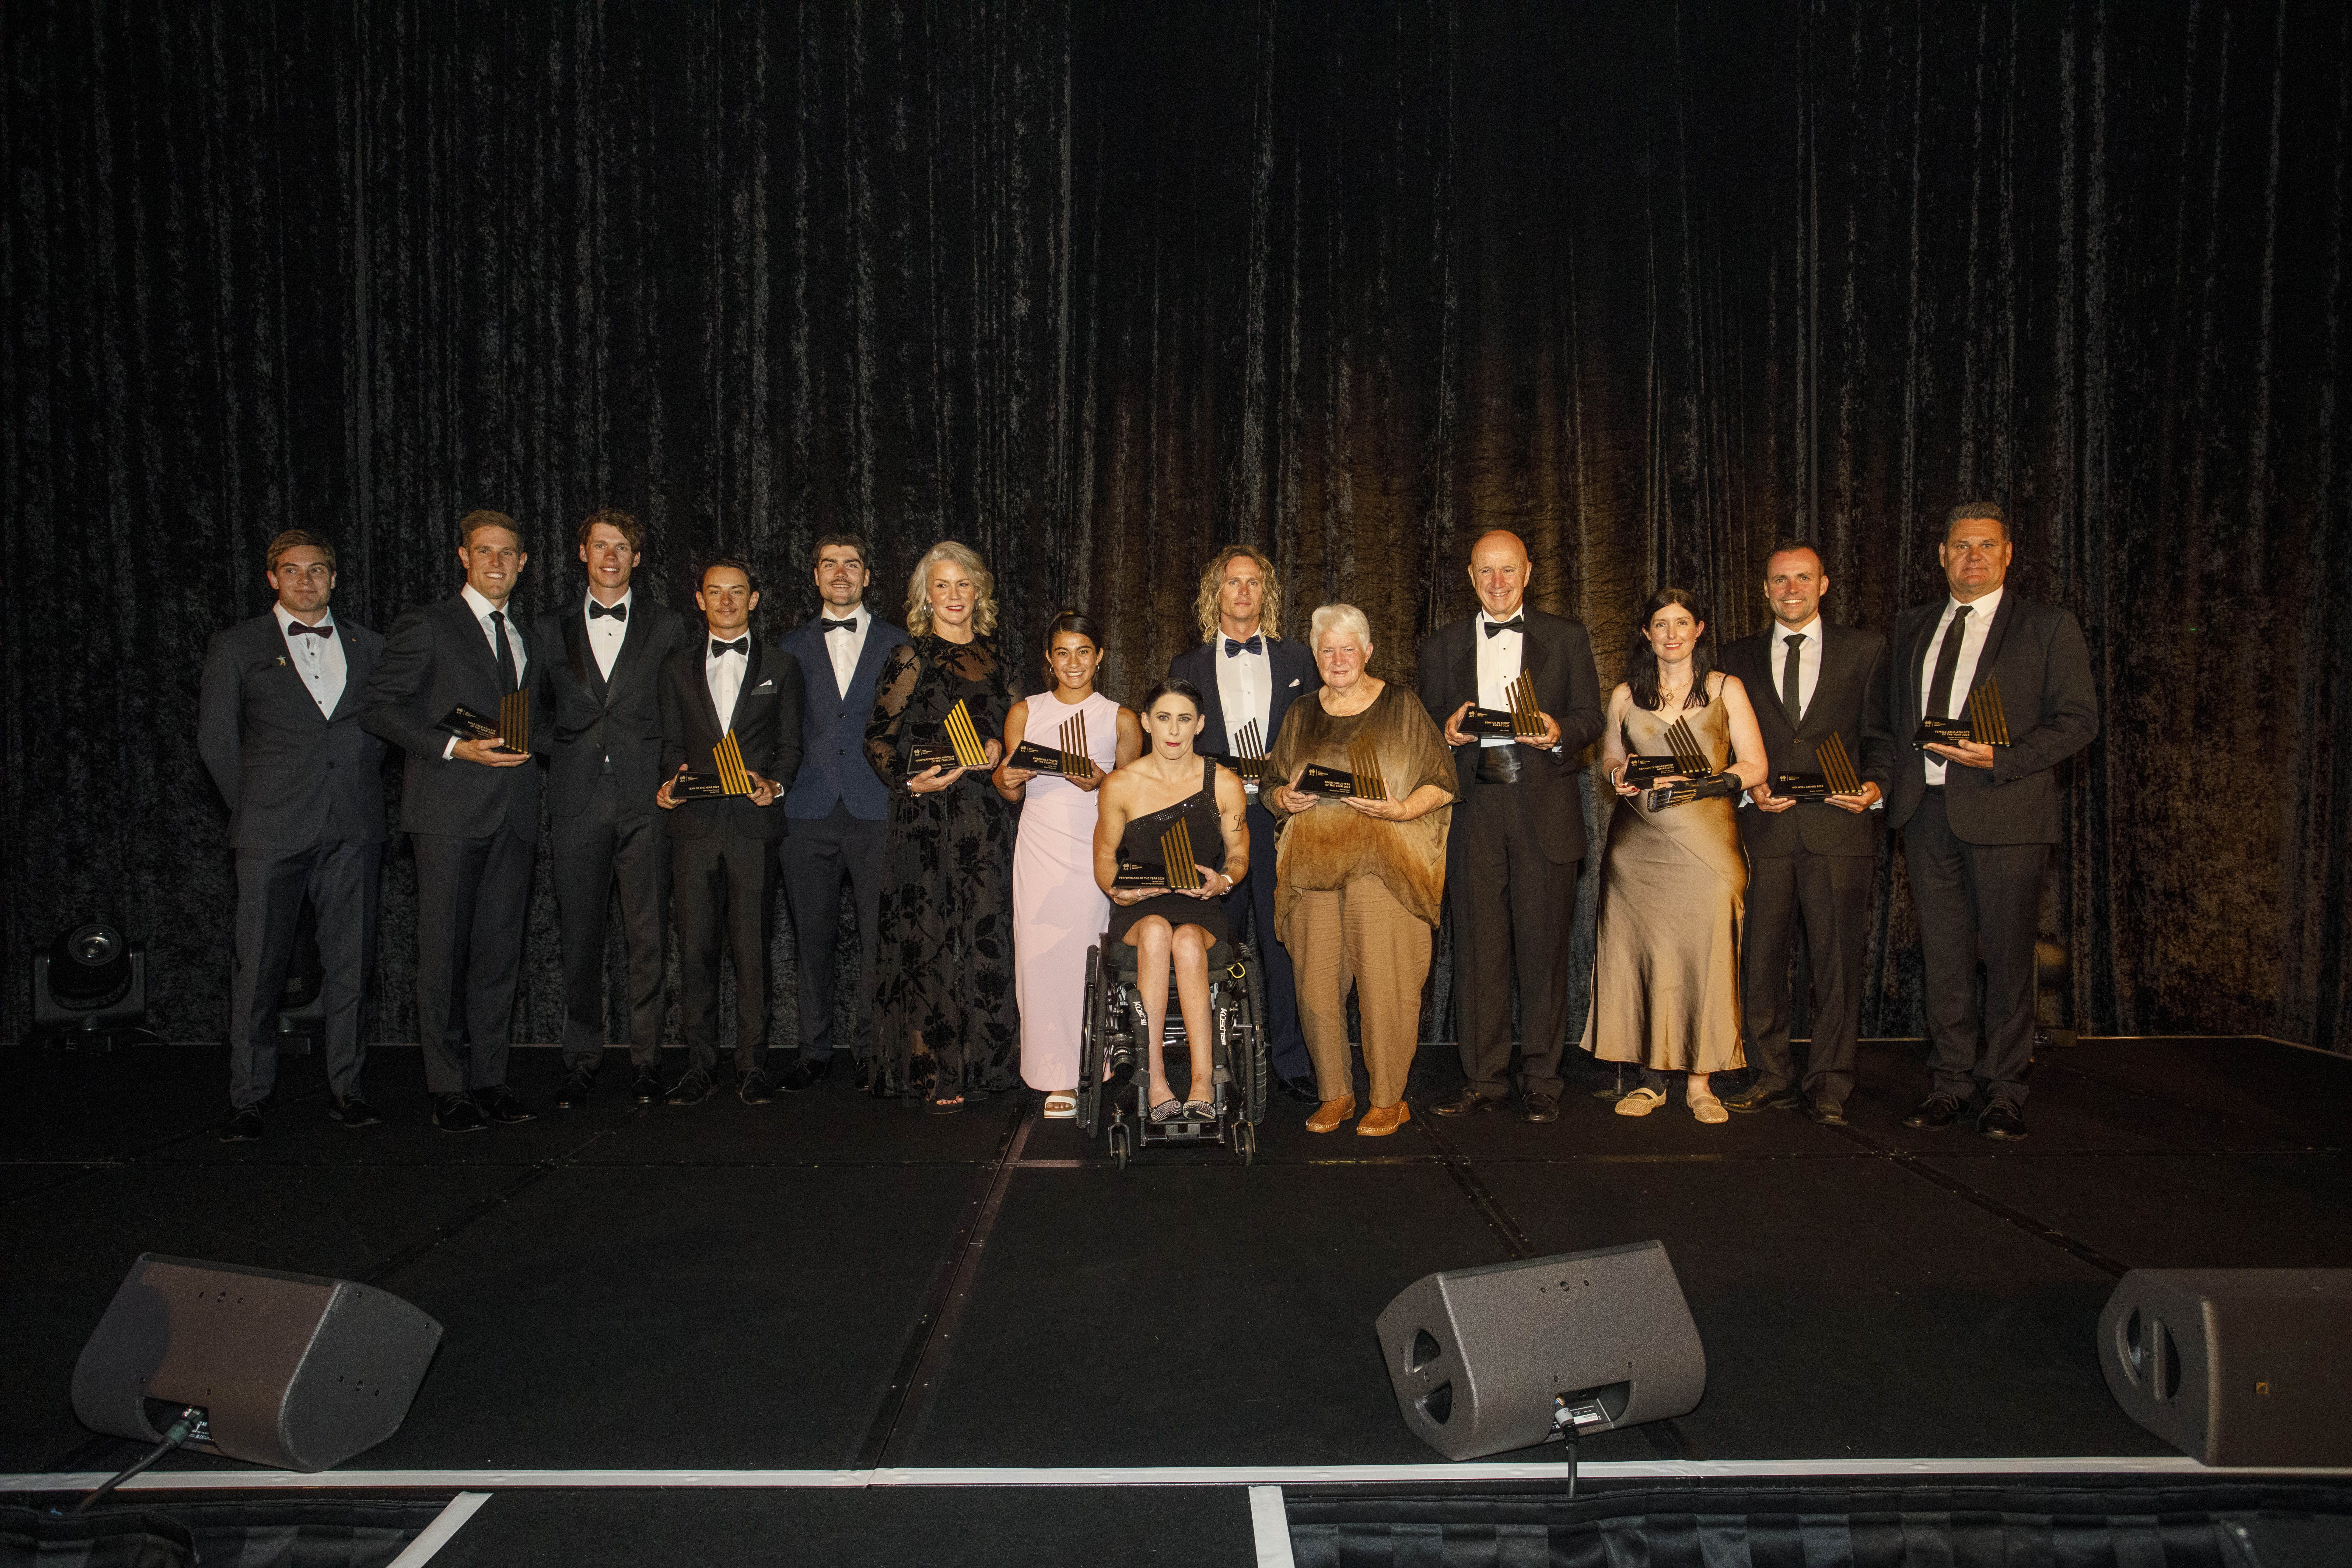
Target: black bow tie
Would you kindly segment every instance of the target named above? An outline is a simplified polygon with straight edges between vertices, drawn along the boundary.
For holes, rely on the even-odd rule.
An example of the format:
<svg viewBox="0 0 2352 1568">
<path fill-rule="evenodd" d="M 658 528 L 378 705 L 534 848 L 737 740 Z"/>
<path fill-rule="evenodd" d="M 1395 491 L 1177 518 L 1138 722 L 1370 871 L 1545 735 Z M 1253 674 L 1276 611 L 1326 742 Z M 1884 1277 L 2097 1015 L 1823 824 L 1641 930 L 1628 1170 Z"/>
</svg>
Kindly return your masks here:
<svg viewBox="0 0 2352 1568">
<path fill-rule="evenodd" d="M 1484 626 L 1485 636 L 1491 638 L 1506 631 L 1524 633 L 1524 616 L 1520 616 L 1505 622 L 1486 621 Z"/>
<path fill-rule="evenodd" d="M 627 612 L 627 605 L 625 602 L 619 603 L 607 606 L 592 599 L 588 602 L 587 614 L 589 621 L 606 616 L 625 622 Z"/>
<path fill-rule="evenodd" d="M 296 636 L 313 636 L 324 638 L 332 637 L 332 627 L 327 624 L 309 625 L 297 620 L 289 623 L 288 629 L 290 634 Z"/>
<path fill-rule="evenodd" d="M 1236 640 L 1229 637 L 1224 640 L 1223 647 L 1224 655 L 1228 658 L 1236 657 L 1244 651 L 1255 655 L 1264 653 L 1263 637 L 1254 634 L 1246 640 Z"/>
<path fill-rule="evenodd" d="M 710 657 L 715 658 L 730 653 L 748 657 L 749 639 L 747 636 L 730 642 L 712 638 L 710 645 Z"/>
<path fill-rule="evenodd" d="M 853 616 L 846 619 L 838 621 L 821 617 L 820 622 L 822 631 L 826 634 L 837 631 L 855 633 L 858 624 L 856 617 Z"/>
</svg>

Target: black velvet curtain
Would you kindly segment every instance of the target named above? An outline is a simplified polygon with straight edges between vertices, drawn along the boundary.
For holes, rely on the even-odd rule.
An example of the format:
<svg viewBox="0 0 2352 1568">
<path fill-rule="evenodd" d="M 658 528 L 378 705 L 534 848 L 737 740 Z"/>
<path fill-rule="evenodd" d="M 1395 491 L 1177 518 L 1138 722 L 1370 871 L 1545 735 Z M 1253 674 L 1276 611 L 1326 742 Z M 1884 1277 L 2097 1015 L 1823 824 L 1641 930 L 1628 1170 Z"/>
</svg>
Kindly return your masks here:
<svg viewBox="0 0 2352 1568">
<path fill-rule="evenodd" d="M 1266 547 L 1283 573 L 1286 624 L 1339 596 L 1370 613 L 1379 674 L 1411 681 L 1416 639 L 1469 609 L 1466 543 L 1496 524 L 1529 539 L 1540 603 L 1586 619 L 1612 680 L 1641 596 L 1662 582 L 1697 587 L 1725 637 L 1759 626 L 1762 549 L 1792 527 L 1822 539 L 1838 616 L 1875 625 L 1940 590 L 1931 548 L 1951 501 L 1991 494 L 2021 522 L 2019 585 L 2082 616 L 2105 682 L 2105 735 L 2074 766 L 2045 926 L 2075 953 L 2070 1021 L 2098 1032 L 2255 1032 L 2352 1049 L 2345 983 L 2352 753 L 2340 717 L 2352 677 L 2352 443 L 2345 413 L 2348 15 L 2329 4 L 1269 4 L 421 5 L 18 3 L 1 9 L 0 423 L 7 760 L 0 946 L 13 952 L 100 910 L 151 943 L 157 1020 L 183 1038 L 218 1036 L 227 973 L 226 816 L 193 751 L 197 665 L 209 633 L 266 606 L 259 551 L 281 526 L 321 528 L 341 546 L 338 610 L 374 626 L 456 586 L 454 519 L 487 504 L 524 521 L 533 608 L 578 593 L 570 528 L 596 505 L 633 509 L 650 527 L 649 591 L 679 603 L 698 557 L 747 552 L 766 574 L 771 633 L 809 613 L 805 550 L 822 531 L 867 532 L 888 605 L 925 545 L 952 536 L 984 553 L 1021 657 L 1055 608 L 1084 605 L 1111 624 L 1110 689 L 1132 697 L 1188 640 L 1202 559 L 1227 538 Z M 1916 946 L 1898 856 L 1885 857 L 1866 1034 L 1916 1033 Z M 412 1037 L 413 872 L 391 856 L 373 1037 Z M 551 1039 L 559 1028 L 553 908 L 541 882 L 517 1037 Z M 24 968 L 9 962 L 8 1031 L 26 1016 Z M 1451 1033 L 1441 964 L 1430 1028 Z"/>
</svg>

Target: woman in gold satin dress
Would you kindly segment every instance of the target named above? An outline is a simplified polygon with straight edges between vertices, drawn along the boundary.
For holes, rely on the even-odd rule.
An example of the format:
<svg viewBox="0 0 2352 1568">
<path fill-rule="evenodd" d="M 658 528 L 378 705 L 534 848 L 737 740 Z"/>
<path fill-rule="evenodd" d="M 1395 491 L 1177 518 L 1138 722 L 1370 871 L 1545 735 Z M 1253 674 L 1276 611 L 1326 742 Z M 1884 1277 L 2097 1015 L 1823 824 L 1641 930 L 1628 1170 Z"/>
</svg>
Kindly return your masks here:
<svg viewBox="0 0 2352 1568">
<path fill-rule="evenodd" d="M 1617 1103 L 1619 1115 L 1645 1116 L 1667 1099 L 1668 1072 L 1685 1072 L 1686 1102 L 1701 1123 L 1724 1123 L 1729 1115 L 1707 1085 L 1711 1073 L 1743 1067 L 1738 951 L 1748 867 L 1734 814 L 1736 796 L 1701 799 L 1652 812 L 1644 793 L 1623 781 L 1629 754 L 1671 755 L 1664 733 L 1678 719 L 1686 722 L 1714 773 L 1732 773 L 1744 791 L 1767 777 L 1766 752 L 1742 682 L 1711 668 L 1704 605 L 1685 590 L 1668 588 L 1654 594 L 1644 607 L 1622 682 L 1611 694 L 1603 734 L 1602 770 L 1620 795 L 1610 825 L 1601 892 L 1591 1008 L 1581 1047 L 1602 1060 L 1643 1064 L 1643 1084 Z"/>
</svg>

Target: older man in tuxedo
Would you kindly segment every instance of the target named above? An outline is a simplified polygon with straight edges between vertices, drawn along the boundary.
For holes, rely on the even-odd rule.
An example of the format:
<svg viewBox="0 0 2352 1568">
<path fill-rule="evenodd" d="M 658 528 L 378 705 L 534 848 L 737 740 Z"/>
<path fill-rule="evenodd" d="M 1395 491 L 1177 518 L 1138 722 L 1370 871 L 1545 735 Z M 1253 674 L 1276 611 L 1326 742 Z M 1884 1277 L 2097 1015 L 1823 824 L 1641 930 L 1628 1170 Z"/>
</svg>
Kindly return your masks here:
<svg viewBox="0 0 2352 1568">
<path fill-rule="evenodd" d="M 1195 604 L 1202 641 L 1171 659 L 1169 676 L 1189 681 L 1203 694 L 1205 709 L 1195 742 L 1197 753 L 1231 761 L 1255 738 L 1255 756 L 1270 752 L 1291 704 L 1322 686 L 1312 652 L 1303 645 L 1278 637 L 1281 601 L 1278 577 L 1269 558 L 1251 546 L 1233 543 L 1219 551 L 1204 569 Z M 1248 875 L 1223 899 L 1229 928 L 1238 933 L 1246 911 L 1270 1014 L 1269 1058 L 1278 1085 L 1286 1096 L 1304 1104 L 1320 1103 L 1298 1012 L 1292 961 L 1275 932 L 1276 823 L 1260 802 L 1257 784 L 1244 773 L 1251 847 Z"/>
<path fill-rule="evenodd" d="M 1512 977 L 1516 960 L 1521 1039 L 1519 1083 L 1523 1118 L 1538 1124 L 1557 1121 L 1567 1015 L 1570 949 L 1578 874 L 1587 846 L 1579 754 L 1601 734 L 1604 717 L 1589 635 L 1580 623 L 1526 605 L 1535 571 L 1522 540 L 1509 531 L 1492 530 L 1474 543 L 1467 568 L 1481 610 L 1431 635 L 1419 652 L 1419 695 L 1454 755 L 1461 803 L 1447 847 L 1447 902 L 1454 918 L 1457 1028 L 1465 1088 L 1434 1110 L 1441 1115 L 1467 1115 L 1492 1108 L 1507 1095 L 1512 1058 Z M 1508 711 L 1508 688 L 1525 673 L 1532 683 L 1538 733 L 1492 737 L 1463 728 L 1472 708 Z"/>
<path fill-rule="evenodd" d="M 278 1014 L 304 901 L 310 901 L 321 970 L 322 1042 L 331 1094 L 329 1114 L 352 1129 L 383 1121 L 360 1092 L 365 1055 L 359 1017 L 373 966 L 382 848 L 388 837 L 381 774 L 383 743 L 360 725 L 361 696 L 385 646 L 380 634 L 333 614 L 330 603 L 337 576 L 334 546 L 319 533 L 290 529 L 269 542 L 265 578 L 277 598 L 270 612 L 218 633 L 211 640 L 203 669 L 199 710 L 199 752 L 228 806 L 237 887 L 230 1033 L 232 1116 L 220 1133 L 225 1142 L 263 1136 L 263 1107 L 275 1087 Z"/>
<path fill-rule="evenodd" d="M 1880 633 L 1830 623 L 1820 612 L 1829 584 L 1818 549 L 1793 538 L 1775 545 L 1765 563 L 1765 594 L 1773 617 L 1770 626 L 1728 646 L 1722 665 L 1748 692 L 1767 753 L 1768 775 L 1738 815 L 1750 868 L 1742 944 L 1743 1018 L 1752 1082 L 1723 1103 L 1735 1111 L 1802 1108 L 1823 1124 L 1843 1124 L 1854 1081 L 1869 886 L 1875 861 L 1881 802 L 1892 773 L 1893 748 L 1880 708 L 1886 640 Z M 1802 925 L 1811 993 L 1811 1031 L 1801 1100 L 1794 1090 L 1788 971 L 1799 924 Z M 1787 776 L 1825 782 L 1820 754 L 1833 741 L 1855 774 L 1856 791 L 1801 798 L 1775 789 L 1771 780 Z"/>
<path fill-rule="evenodd" d="M 793 781 L 801 758 L 803 686 L 794 657 L 752 636 L 749 623 L 761 600 L 757 578 L 748 563 L 726 558 L 706 566 L 695 598 L 705 617 L 705 634 L 665 662 L 661 685 L 664 781 L 656 799 L 669 816 L 681 972 L 681 1016 L 689 1064 L 667 1098 L 670 1105 L 697 1105 L 711 1093 L 716 1065 L 721 952 L 731 952 L 737 984 L 737 1043 L 734 1055 L 740 1099 L 755 1105 L 772 1100 L 774 1086 L 765 1074 L 769 905 L 777 843 L 787 828 L 778 804 Z M 753 789 L 750 795 L 682 796 L 688 773 L 724 778 L 716 752 L 730 735 Z"/>
<path fill-rule="evenodd" d="M 634 1072 L 630 1093 L 638 1104 L 660 1099 L 659 1066 L 665 1011 L 665 944 L 667 924 L 668 840 L 654 800 L 662 781 L 659 674 L 663 662 L 689 641 L 683 617 L 635 591 L 633 576 L 642 559 L 643 530 L 627 511 L 600 509 L 582 521 L 574 540 L 587 579 L 583 595 L 537 618 L 531 633 L 544 658 L 551 874 L 559 917 L 565 1015 L 561 1047 L 566 1075 L 556 1103 L 562 1109 L 586 1102 L 606 1050 L 604 952 L 608 908 L 617 889 L 626 952 L 627 1038 Z"/>
<path fill-rule="evenodd" d="M 2016 538 L 1999 504 L 1977 500 L 1952 509 L 1938 552 L 1948 593 L 1901 615 L 1895 628 L 1885 703 L 1899 756 L 1887 802 L 1889 825 L 1899 829 L 1921 931 L 1934 1087 L 1904 1123 L 1929 1131 L 1947 1127 L 1974 1108 L 1976 1131 L 1998 1141 L 2026 1136 L 2022 1112 L 2034 1024 L 2034 953 L 2042 878 L 2061 829 L 2056 767 L 2088 746 L 2099 728 L 2095 688 L 2082 626 L 2069 611 L 2024 599 L 2006 585 Z M 1995 682 L 2010 742 L 1914 743 L 1924 718 L 1967 718 L 1972 694 L 1990 699 Z M 1973 994 L 1974 969 L 1980 956 L 1987 976 L 1981 1030 Z"/>
<path fill-rule="evenodd" d="M 362 697 L 363 725 L 406 753 L 401 818 L 415 857 L 418 895 L 417 1024 L 436 1127 L 448 1132 L 478 1131 L 488 1121 L 517 1124 L 533 1117 L 506 1085 L 512 1015 L 540 824 L 541 768 L 529 752 L 506 748 L 501 740 L 460 737 L 444 724 L 458 706 L 494 717 L 508 696 L 529 689 L 540 675 L 536 654 L 509 606 L 528 558 L 513 519 L 496 510 L 478 510 L 460 519 L 458 559 L 467 577 L 457 595 L 401 616 Z"/>
<path fill-rule="evenodd" d="M 839 899 L 845 878 L 851 887 L 857 945 L 849 1040 L 855 1052 L 871 1039 L 880 896 L 886 873 L 889 794 L 864 756 L 863 727 L 874 709 L 877 674 L 888 651 L 908 639 L 904 628 L 881 620 L 865 599 L 871 579 L 867 546 L 856 534 L 827 534 L 813 546 L 812 574 L 819 600 L 819 614 L 787 635 L 782 647 L 796 660 L 803 679 L 802 766 L 782 806 L 788 830 L 778 845 L 784 891 L 794 930 L 799 1008 L 797 1058 L 777 1078 L 784 1092 L 802 1091 L 825 1079 L 833 1070 Z"/>
</svg>

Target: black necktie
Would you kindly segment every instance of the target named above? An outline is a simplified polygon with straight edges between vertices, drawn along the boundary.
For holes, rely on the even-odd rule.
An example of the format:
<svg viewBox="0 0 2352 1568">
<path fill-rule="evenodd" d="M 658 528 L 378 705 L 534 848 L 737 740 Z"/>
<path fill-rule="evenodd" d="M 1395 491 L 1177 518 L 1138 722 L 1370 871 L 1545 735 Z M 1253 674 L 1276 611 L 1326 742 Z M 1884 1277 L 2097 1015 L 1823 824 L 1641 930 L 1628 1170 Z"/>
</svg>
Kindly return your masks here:
<svg viewBox="0 0 2352 1568">
<path fill-rule="evenodd" d="M 715 658 L 730 653 L 748 657 L 748 636 L 730 642 L 712 638 L 710 645 L 710 657 Z"/>
<path fill-rule="evenodd" d="M 1260 635 L 1255 634 L 1244 640 L 1236 640 L 1229 637 L 1224 640 L 1223 647 L 1225 657 L 1230 658 L 1236 657 L 1244 650 L 1254 655 L 1263 653 L 1264 643 Z"/>
<path fill-rule="evenodd" d="M 587 613 L 589 620 L 607 616 L 625 623 L 628 605 L 625 602 L 607 606 L 592 599 L 589 601 Z"/>
<path fill-rule="evenodd" d="M 332 626 L 323 624 L 314 626 L 294 621 L 289 625 L 288 630 L 293 636 L 313 636 L 322 638 L 332 637 Z"/>
<path fill-rule="evenodd" d="M 1781 683 L 1784 711 L 1792 729 L 1799 725 L 1801 710 L 1801 645 L 1806 640 L 1804 633 L 1789 634 L 1784 639 L 1786 647 Z"/>
<path fill-rule="evenodd" d="M 1524 616 L 1520 616 L 1505 622 L 1486 621 L 1484 626 L 1485 636 L 1491 638 L 1505 631 L 1524 632 Z"/>
<path fill-rule="evenodd" d="M 1924 716 L 1930 718 L 1948 717 L 1952 688 L 1970 607 L 1965 605 L 1958 606 L 1940 645 Z"/>
<path fill-rule="evenodd" d="M 821 617 L 820 623 L 823 633 L 827 634 L 837 631 L 855 633 L 858 623 L 855 616 L 838 621 Z"/>
<path fill-rule="evenodd" d="M 520 677 L 507 633 L 506 618 L 500 611 L 492 611 L 488 617 L 494 628 L 495 651 L 504 679 L 506 691 L 512 692 L 520 689 Z"/>
</svg>

